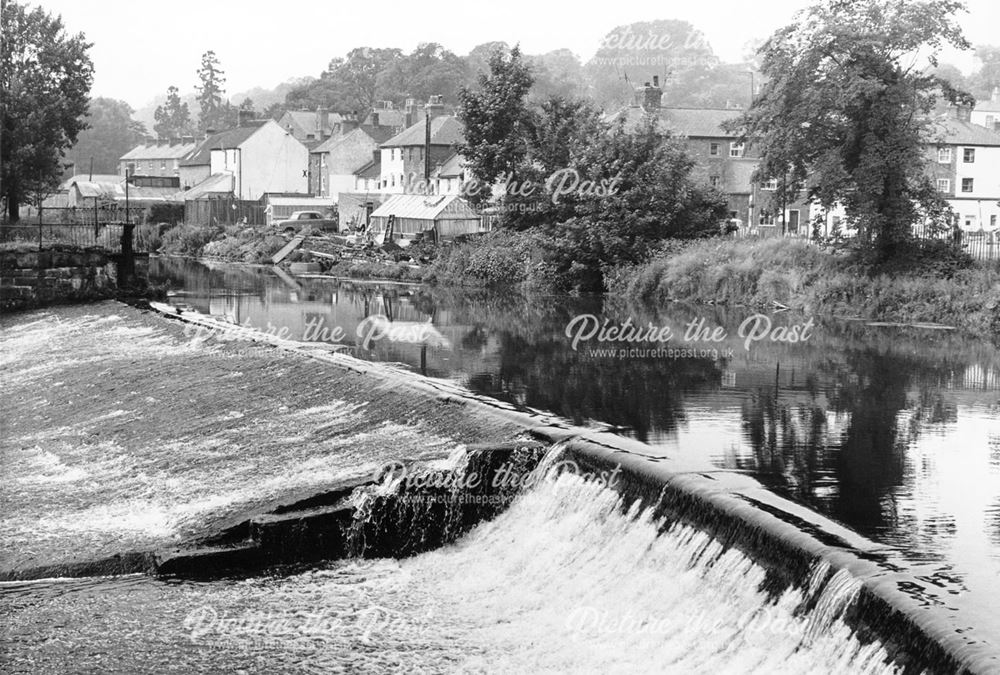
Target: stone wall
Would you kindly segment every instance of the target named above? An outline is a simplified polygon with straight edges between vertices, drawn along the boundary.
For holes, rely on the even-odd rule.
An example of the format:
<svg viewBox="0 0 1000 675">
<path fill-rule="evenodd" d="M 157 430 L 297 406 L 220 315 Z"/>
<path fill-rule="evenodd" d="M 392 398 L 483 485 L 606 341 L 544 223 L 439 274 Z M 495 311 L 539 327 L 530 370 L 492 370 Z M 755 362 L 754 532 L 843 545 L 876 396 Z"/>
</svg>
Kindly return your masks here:
<svg viewBox="0 0 1000 675">
<path fill-rule="evenodd" d="M 56 304 L 91 301 L 115 297 L 117 293 L 117 266 L 115 256 L 101 249 L 53 248 L 33 251 L 0 251 L 0 313 Z M 136 264 L 137 276 L 142 277 L 142 265 Z"/>
</svg>

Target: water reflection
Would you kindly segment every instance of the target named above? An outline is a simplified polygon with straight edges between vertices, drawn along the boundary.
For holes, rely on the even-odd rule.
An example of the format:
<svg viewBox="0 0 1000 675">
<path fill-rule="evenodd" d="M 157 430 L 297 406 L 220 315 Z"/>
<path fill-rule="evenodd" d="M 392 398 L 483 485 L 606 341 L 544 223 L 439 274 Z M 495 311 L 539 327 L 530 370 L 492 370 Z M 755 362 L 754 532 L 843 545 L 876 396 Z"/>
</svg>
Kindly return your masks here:
<svg viewBox="0 0 1000 675">
<path fill-rule="evenodd" d="M 995 346 L 943 332 L 909 331 L 819 320 L 812 340 L 797 344 L 759 342 L 746 350 L 735 329 L 750 311 L 683 307 L 651 308 L 593 297 L 532 297 L 407 286 L 278 277 L 267 270 L 230 266 L 208 267 L 187 261 L 160 259 L 151 266 L 155 279 L 171 282 L 180 293 L 174 300 L 238 323 L 287 328 L 295 339 L 322 340 L 309 326 L 342 327 L 344 348 L 361 358 L 402 363 L 429 376 L 455 379 L 473 390 L 525 406 L 554 412 L 579 424 L 604 423 L 667 452 L 698 454 L 722 467 L 751 473 L 783 494 L 818 509 L 870 537 L 900 546 L 917 561 L 976 567 L 994 583 L 1000 571 L 1000 356 Z M 677 358 L 624 358 L 595 352 L 593 343 L 573 351 L 564 331 L 570 318 L 587 313 L 613 320 L 673 326 L 677 335 L 694 317 L 727 329 L 729 335 L 714 355 Z M 405 336 L 423 328 L 425 339 L 384 339 L 366 343 L 357 330 L 373 315 Z M 797 320 L 775 315 L 775 323 Z"/>
</svg>

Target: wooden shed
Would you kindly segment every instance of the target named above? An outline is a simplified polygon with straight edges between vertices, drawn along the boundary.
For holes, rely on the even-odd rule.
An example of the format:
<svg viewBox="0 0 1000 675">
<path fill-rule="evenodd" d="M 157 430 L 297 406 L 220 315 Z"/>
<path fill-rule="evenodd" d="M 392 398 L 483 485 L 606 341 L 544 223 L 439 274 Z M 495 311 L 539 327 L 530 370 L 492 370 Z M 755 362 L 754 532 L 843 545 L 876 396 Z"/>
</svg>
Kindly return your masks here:
<svg viewBox="0 0 1000 675">
<path fill-rule="evenodd" d="M 447 240 L 462 235 L 484 232 L 481 218 L 467 201 L 456 195 L 394 195 L 388 199 L 371 214 L 371 231 L 377 240 L 383 237 L 391 216 L 395 222 L 392 231 L 392 239 L 411 239 L 419 232 L 433 232 L 438 240 Z"/>
</svg>

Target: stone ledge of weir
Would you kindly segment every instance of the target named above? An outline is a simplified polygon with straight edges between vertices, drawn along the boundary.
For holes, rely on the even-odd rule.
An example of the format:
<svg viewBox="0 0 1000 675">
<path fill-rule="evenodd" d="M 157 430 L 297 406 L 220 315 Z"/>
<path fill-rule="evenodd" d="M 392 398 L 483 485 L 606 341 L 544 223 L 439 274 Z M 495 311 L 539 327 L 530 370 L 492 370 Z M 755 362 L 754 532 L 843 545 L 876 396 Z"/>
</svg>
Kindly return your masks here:
<svg viewBox="0 0 1000 675">
<path fill-rule="evenodd" d="M 427 468 L 416 462 L 401 460 L 394 464 L 395 470 L 410 480 L 391 480 L 393 476 L 361 476 L 326 486 L 325 490 L 286 496 L 257 509 L 253 515 L 234 516 L 214 526 L 212 534 L 203 534 L 171 549 L 119 554 L 105 558 L 0 572 L 0 581 L 19 581 L 44 578 L 105 576 L 137 573 L 202 580 L 294 571 L 305 565 L 349 558 L 403 558 L 441 547 L 459 538 L 479 523 L 497 516 L 520 492 L 518 484 L 499 479 L 512 469 L 524 476 L 536 468 L 549 447 L 535 440 L 521 440 L 508 443 L 470 445 L 466 450 L 462 472 Z M 466 480 L 471 474 L 478 478 L 473 486 Z"/>
</svg>

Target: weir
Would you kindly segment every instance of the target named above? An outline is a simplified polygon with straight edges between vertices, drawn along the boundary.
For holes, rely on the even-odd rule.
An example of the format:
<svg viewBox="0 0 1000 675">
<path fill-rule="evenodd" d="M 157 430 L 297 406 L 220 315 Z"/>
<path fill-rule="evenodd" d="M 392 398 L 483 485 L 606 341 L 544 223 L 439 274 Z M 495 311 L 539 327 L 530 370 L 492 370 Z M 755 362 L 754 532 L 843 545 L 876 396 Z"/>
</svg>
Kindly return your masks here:
<svg viewBox="0 0 1000 675">
<path fill-rule="evenodd" d="M 344 371 L 343 406 L 367 396 L 403 400 L 439 425 L 473 420 L 498 441 L 462 449 L 444 462 L 410 462 L 401 447 L 399 460 L 370 475 L 347 478 L 311 491 L 286 496 L 215 523 L 214 530 L 170 549 L 125 552 L 103 559 L 0 573 L 5 580 L 143 573 L 168 577 L 261 577 L 261 602 L 273 584 L 294 589 L 321 583 L 325 572 L 311 572 L 317 562 L 399 559 L 402 570 L 422 580 L 409 590 L 425 591 L 459 615 L 460 622 L 475 624 L 483 598 L 510 592 L 509 616 L 525 615 L 524 635 L 543 633 L 571 645 L 579 633 L 591 634 L 627 662 L 652 658 L 681 672 L 716 672 L 734 664 L 756 672 L 989 673 L 1000 669 L 993 639 L 950 610 L 896 553 L 764 488 L 755 479 L 681 457 L 652 457 L 644 444 L 603 431 L 575 427 L 559 418 L 472 394 L 454 383 L 423 378 L 393 366 L 370 363 L 225 323 L 197 313 L 156 306 L 165 316 L 289 352 Z M 549 667 L 564 668 L 588 655 L 564 649 Z"/>
<path fill-rule="evenodd" d="M 942 607 L 932 596 L 935 591 L 906 571 L 906 564 L 892 551 L 802 506 L 776 495 L 751 478 L 677 457 L 650 457 L 644 444 L 606 432 L 574 427 L 560 419 L 473 394 L 452 383 L 427 379 L 392 366 L 360 361 L 342 353 L 320 352 L 302 344 L 240 328 L 195 312 L 178 313 L 173 307 L 153 305 L 167 316 L 222 332 L 235 331 L 240 338 L 267 344 L 438 399 L 443 404 L 461 406 L 467 415 L 512 422 L 549 445 L 558 443 L 565 455 L 584 471 L 603 473 L 618 471 L 620 480 L 608 486 L 623 499 L 623 505 L 641 504 L 658 523 L 661 534 L 676 526 L 692 527 L 709 536 L 725 550 L 738 550 L 765 572 L 760 585 L 774 598 L 791 589 L 834 586 L 851 588 L 850 601 L 844 601 L 843 619 L 862 641 L 882 644 L 894 663 L 907 672 L 987 673 L 1000 671 L 1000 658 L 994 637 L 984 635 Z M 812 597 L 799 610 L 824 611 L 832 601 Z M 922 589 L 920 593 L 908 592 L 914 587 Z"/>
</svg>

